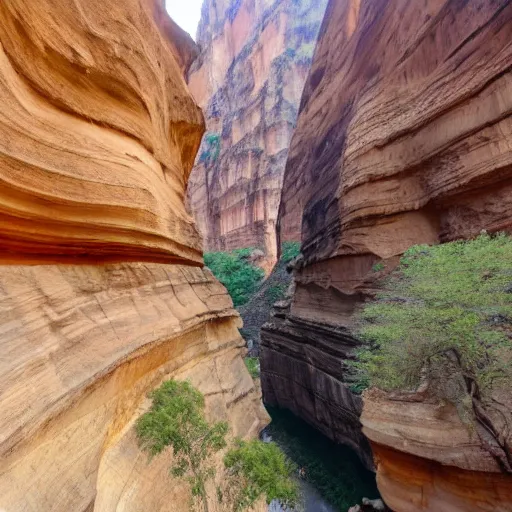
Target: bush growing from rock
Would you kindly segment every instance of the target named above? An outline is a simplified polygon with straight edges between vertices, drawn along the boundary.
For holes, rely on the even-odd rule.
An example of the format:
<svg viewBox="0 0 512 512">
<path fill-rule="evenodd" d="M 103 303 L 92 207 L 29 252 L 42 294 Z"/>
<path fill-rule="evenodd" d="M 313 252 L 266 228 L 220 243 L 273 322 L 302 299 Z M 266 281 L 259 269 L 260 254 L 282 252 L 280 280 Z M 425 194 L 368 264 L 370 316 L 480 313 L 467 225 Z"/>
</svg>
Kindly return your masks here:
<svg viewBox="0 0 512 512">
<path fill-rule="evenodd" d="M 230 252 L 215 252 L 205 253 L 204 258 L 205 264 L 226 288 L 232 299 L 235 307 L 239 307 L 246 303 L 255 292 L 264 276 L 264 271 L 250 262 L 249 258 L 254 250 L 250 248 L 245 249 L 241 249 Z"/>
<path fill-rule="evenodd" d="M 297 481 L 293 477 L 297 468 L 286 456 L 280 448 L 274 443 L 265 443 L 259 440 L 244 441 L 238 440 L 236 446 L 227 453 L 224 462 L 231 475 L 238 483 L 234 498 L 234 510 L 239 511 L 252 507 L 260 497 L 264 497 L 269 505 L 275 499 L 285 508 L 294 508 L 299 502 L 299 489 Z"/>
<path fill-rule="evenodd" d="M 503 234 L 492 236 L 484 234 L 473 240 L 452 242 L 434 246 L 421 245 L 410 248 L 404 255 L 399 266 L 384 283 L 384 291 L 364 307 L 360 319 L 360 335 L 370 345 L 358 355 L 361 362 L 357 366 L 369 383 L 387 391 L 416 389 L 423 381 L 440 398 L 453 403 L 458 407 L 461 417 L 472 416 L 471 405 L 474 400 L 485 400 L 493 389 L 510 385 L 512 370 L 512 238 Z"/>
<path fill-rule="evenodd" d="M 228 425 L 224 422 L 219 422 L 209 425 L 204 416 L 204 396 L 188 382 L 178 382 L 174 380 L 164 382 L 158 389 L 150 393 L 153 403 L 150 410 L 139 418 L 136 424 L 136 431 L 140 444 L 152 457 L 160 453 L 168 447 L 173 448 L 174 462 L 170 472 L 177 477 L 186 477 L 190 483 L 193 497 L 198 498 L 204 510 L 208 512 L 208 504 L 205 483 L 214 476 L 215 472 L 210 463 L 211 456 L 226 446 L 225 438 L 228 432 Z"/>
</svg>

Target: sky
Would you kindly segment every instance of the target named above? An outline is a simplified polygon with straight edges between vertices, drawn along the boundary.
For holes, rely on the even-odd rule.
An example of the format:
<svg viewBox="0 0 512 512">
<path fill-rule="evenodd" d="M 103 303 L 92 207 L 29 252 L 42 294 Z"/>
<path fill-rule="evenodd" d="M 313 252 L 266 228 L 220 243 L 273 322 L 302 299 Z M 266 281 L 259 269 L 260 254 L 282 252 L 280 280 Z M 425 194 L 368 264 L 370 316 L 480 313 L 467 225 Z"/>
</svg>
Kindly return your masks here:
<svg viewBox="0 0 512 512">
<path fill-rule="evenodd" d="M 197 27 L 200 17 L 201 12 L 202 0 L 166 0 L 167 11 L 168 11 L 171 17 L 177 24 L 191 35 L 195 41 Z"/>
</svg>

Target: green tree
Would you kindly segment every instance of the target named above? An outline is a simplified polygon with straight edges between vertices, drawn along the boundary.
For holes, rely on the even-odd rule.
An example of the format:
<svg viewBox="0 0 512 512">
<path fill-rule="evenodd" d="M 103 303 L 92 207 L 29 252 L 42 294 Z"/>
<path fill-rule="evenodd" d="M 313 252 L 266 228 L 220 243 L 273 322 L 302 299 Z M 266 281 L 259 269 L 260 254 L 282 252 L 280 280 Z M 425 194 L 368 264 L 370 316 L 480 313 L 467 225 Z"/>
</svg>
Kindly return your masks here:
<svg viewBox="0 0 512 512">
<path fill-rule="evenodd" d="M 228 430 L 228 425 L 224 422 L 219 422 L 209 425 L 204 416 L 204 396 L 188 382 L 178 382 L 173 379 L 165 382 L 157 389 L 150 393 L 153 403 L 150 410 L 139 418 L 136 424 L 136 430 L 139 441 L 143 449 L 149 453 L 151 457 L 160 453 L 168 447 L 172 447 L 174 454 L 174 462 L 170 472 L 177 477 L 186 477 L 190 483 L 193 497 L 199 499 L 205 512 L 208 512 L 208 505 L 206 487 L 206 482 L 214 476 L 214 470 L 209 463 L 211 456 L 226 446 L 226 437 Z"/>
<path fill-rule="evenodd" d="M 250 374 L 253 379 L 256 379 L 260 377 L 260 365 L 259 358 L 255 357 L 245 357 L 244 361 L 248 370 Z"/>
<path fill-rule="evenodd" d="M 280 260 L 286 263 L 290 262 L 290 261 L 299 256 L 300 252 L 300 242 L 283 242 L 281 245 L 281 255 Z"/>
<path fill-rule="evenodd" d="M 204 148 L 200 155 L 199 161 L 204 162 L 206 167 L 209 167 L 212 163 L 217 161 L 220 153 L 221 144 L 219 135 L 215 133 L 209 133 L 204 136 L 203 144 Z"/>
<path fill-rule="evenodd" d="M 404 255 L 399 266 L 383 284 L 385 290 L 363 309 L 360 320 L 360 335 L 369 344 L 360 354 L 359 368 L 363 380 L 367 379 L 370 384 L 385 390 L 416 390 L 421 383 L 428 383 L 429 389 L 441 399 L 455 404 L 463 420 L 469 424 L 474 421 L 475 412 L 481 411 L 480 404 L 490 397 L 491 390 L 509 385 L 512 381 L 512 238 L 503 234 L 492 236 L 484 234 L 473 240 L 453 242 L 430 247 L 425 245 L 412 247 Z"/>
<path fill-rule="evenodd" d="M 236 512 L 252 507 L 260 497 L 264 496 L 269 505 L 274 499 L 279 501 L 283 507 L 290 508 L 295 507 L 299 502 L 299 488 L 297 482 L 293 477 L 296 472 L 296 467 L 275 443 L 265 443 L 259 440 L 244 441 L 238 440 L 235 447 L 230 450 L 225 457 L 224 462 L 231 476 L 237 483 L 233 499 L 234 511 Z"/>
<path fill-rule="evenodd" d="M 254 249 L 248 248 L 246 249 L 241 249 L 230 252 L 215 252 L 205 253 L 204 258 L 205 264 L 227 289 L 236 308 L 246 303 L 255 292 L 264 276 L 263 270 L 250 263 L 249 258 Z"/>
</svg>

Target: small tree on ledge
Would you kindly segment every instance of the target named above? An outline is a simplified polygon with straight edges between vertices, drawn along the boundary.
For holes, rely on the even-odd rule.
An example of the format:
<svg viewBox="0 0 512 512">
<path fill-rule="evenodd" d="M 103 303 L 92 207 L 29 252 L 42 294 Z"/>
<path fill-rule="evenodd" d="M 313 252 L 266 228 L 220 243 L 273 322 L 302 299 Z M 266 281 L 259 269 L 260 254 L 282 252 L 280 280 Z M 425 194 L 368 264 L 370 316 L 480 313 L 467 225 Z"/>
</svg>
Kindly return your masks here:
<svg viewBox="0 0 512 512">
<path fill-rule="evenodd" d="M 177 477 L 186 477 L 191 485 L 193 499 L 199 499 L 204 511 L 208 512 L 208 500 L 205 483 L 215 475 L 214 469 L 209 463 L 211 456 L 226 446 L 226 436 L 228 432 L 228 425 L 224 422 L 218 422 L 210 426 L 204 416 L 204 396 L 188 382 L 178 382 L 174 380 L 170 380 L 163 383 L 161 387 L 150 393 L 153 403 L 151 409 L 137 420 L 136 431 L 140 444 L 152 457 L 160 453 L 168 447 L 172 447 L 174 454 L 174 462 L 170 472 Z"/>
</svg>

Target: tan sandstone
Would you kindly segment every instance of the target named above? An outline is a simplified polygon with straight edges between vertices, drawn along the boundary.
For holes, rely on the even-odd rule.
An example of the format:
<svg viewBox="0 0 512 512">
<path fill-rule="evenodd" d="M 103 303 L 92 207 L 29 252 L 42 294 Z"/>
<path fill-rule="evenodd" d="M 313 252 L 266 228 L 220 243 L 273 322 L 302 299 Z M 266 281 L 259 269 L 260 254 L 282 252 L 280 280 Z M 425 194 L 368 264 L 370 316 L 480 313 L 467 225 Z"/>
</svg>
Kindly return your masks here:
<svg viewBox="0 0 512 512">
<path fill-rule="evenodd" d="M 189 511 L 190 491 L 186 482 L 170 479 L 168 471 L 172 455 L 168 452 L 150 462 L 137 445 L 132 424 L 149 405 L 147 393 L 167 378 L 188 378 L 205 394 L 208 418 L 228 420 L 232 436 L 253 437 L 267 421 L 257 386 L 249 376 L 241 357 L 245 349 L 237 329 L 241 323 L 225 290 L 202 265 L 200 238 L 184 206 L 186 184 L 204 128 L 201 112 L 187 90 L 184 75 L 197 51 L 192 41 L 167 17 L 162 0 L 40 0 L 3 0 L 0 5 L 0 243 L 0 507 L 4 512 L 42 512 Z M 216 481 L 222 485 L 222 471 Z M 213 511 L 215 491 L 211 489 Z"/>
</svg>

